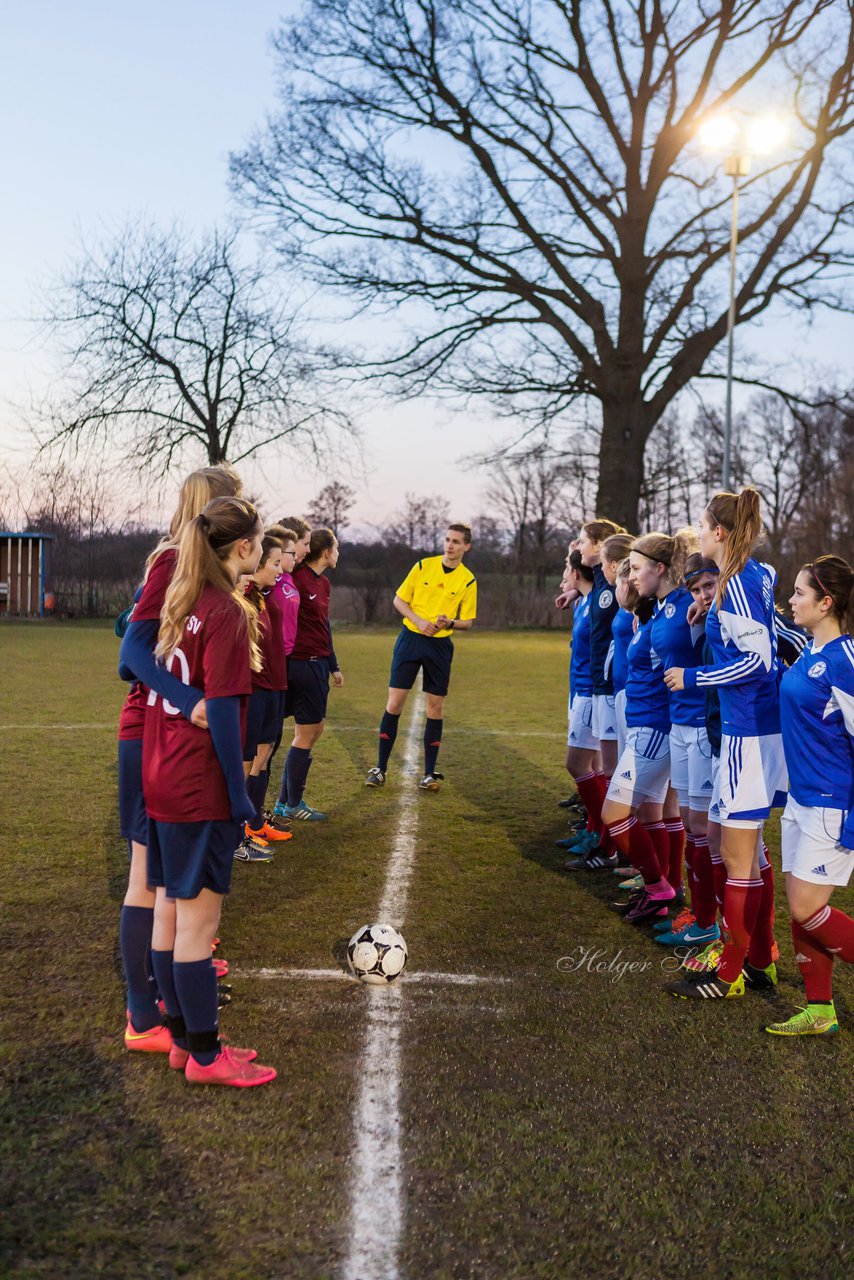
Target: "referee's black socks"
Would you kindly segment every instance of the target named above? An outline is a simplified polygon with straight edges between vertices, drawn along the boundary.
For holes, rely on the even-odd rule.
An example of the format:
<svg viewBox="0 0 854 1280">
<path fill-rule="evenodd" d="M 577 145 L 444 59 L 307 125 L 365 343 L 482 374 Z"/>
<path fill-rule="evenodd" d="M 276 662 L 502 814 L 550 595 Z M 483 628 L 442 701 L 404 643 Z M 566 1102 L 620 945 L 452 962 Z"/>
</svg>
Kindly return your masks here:
<svg viewBox="0 0 854 1280">
<path fill-rule="evenodd" d="M 379 730 L 379 744 L 378 767 L 382 773 L 386 772 L 389 759 L 397 736 L 400 717 L 385 710 L 383 714 Z"/>
</svg>

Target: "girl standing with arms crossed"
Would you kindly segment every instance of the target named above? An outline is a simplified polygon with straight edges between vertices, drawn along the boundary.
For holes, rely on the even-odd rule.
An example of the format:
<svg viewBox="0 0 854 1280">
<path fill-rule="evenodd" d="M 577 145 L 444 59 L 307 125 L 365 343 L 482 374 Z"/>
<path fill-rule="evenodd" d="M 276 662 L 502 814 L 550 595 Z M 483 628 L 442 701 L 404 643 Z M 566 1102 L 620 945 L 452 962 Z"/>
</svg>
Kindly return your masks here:
<svg viewBox="0 0 854 1280">
<path fill-rule="evenodd" d="M 773 595 L 776 576 L 771 568 L 754 560 L 750 554 L 761 532 L 759 493 L 748 487 L 739 494 L 717 493 L 710 501 L 700 521 L 700 549 L 719 569 L 717 593 L 706 620 L 706 633 L 715 663 L 691 668 L 672 667 L 664 674 L 669 690 L 718 688 L 720 696 L 722 731 L 719 775 L 710 806 L 722 829 L 722 856 L 727 875 L 723 904 L 724 947 L 716 968 L 689 975 L 665 986 L 672 994 L 685 998 L 706 1000 L 741 997 L 746 989 L 743 969 L 764 893 L 760 868 L 761 830 L 773 807 L 784 803 L 787 780 L 780 728 L 776 627 Z"/>
<path fill-rule="evenodd" d="M 854 570 L 842 557 L 824 555 L 800 569 L 790 602 L 795 622 L 812 632 L 812 641 L 797 662 L 783 674 L 781 690 L 782 735 L 790 781 L 788 801 L 782 819 L 782 857 L 796 958 L 806 988 L 807 1005 L 787 1021 L 768 1025 L 767 1032 L 781 1036 L 831 1034 L 839 1030 L 832 994 L 832 972 L 835 958 L 854 964 L 854 919 L 829 905 L 834 888 L 848 884 L 854 865 L 854 639 Z"/>
<path fill-rule="evenodd" d="M 219 1038 L 216 974 L 210 957 L 225 894 L 229 892 L 234 851 L 241 825 L 254 813 L 246 791 L 242 761 L 247 705 L 253 673 L 260 666 L 255 610 L 236 586 L 241 575 L 254 572 L 261 554 L 262 526 L 254 506 L 240 498 L 218 498 L 190 523 L 183 534 L 174 575 L 165 597 L 156 653 L 160 661 L 204 693 L 209 734 L 188 723 L 171 704 L 155 694 L 149 699 L 143 757 L 143 783 L 149 822 L 148 879 L 157 889 L 151 957 L 154 974 L 165 1004 L 172 1041 L 170 1067 L 184 1070 L 188 1082 L 248 1087 L 272 1082 L 277 1072 L 254 1062 L 255 1052 L 221 1045 Z"/>
</svg>

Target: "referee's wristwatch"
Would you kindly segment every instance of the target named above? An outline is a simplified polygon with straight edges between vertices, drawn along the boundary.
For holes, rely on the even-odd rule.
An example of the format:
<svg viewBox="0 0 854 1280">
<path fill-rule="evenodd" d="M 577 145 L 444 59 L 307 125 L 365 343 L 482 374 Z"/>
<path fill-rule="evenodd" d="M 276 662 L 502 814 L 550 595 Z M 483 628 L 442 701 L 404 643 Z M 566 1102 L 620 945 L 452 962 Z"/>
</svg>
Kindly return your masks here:
<svg viewBox="0 0 854 1280">
<path fill-rule="evenodd" d="M 455 629 L 455 621 L 454 619 L 450 619 L 449 624 L 448 624 L 450 629 L 453 630 Z"/>
</svg>

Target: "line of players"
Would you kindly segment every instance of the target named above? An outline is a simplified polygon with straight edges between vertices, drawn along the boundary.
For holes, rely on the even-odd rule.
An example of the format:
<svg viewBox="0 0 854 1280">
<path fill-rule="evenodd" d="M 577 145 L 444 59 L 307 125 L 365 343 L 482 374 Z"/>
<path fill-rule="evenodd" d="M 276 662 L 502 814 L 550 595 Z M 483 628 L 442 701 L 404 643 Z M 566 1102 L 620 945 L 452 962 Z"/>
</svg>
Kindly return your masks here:
<svg viewBox="0 0 854 1280">
<path fill-rule="evenodd" d="M 125 1043 L 128 1049 L 168 1054 L 169 1065 L 192 1082 L 246 1087 L 269 1083 L 277 1072 L 256 1062 L 256 1051 L 228 1045 L 219 1037 L 218 1008 L 228 999 L 216 980 L 227 973 L 227 963 L 212 959 L 223 897 L 229 890 L 234 861 L 270 861 L 270 844 L 291 839 L 293 821 L 322 821 L 326 816 L 306 803 L 304 793 L 314 747 L 324 728 L 329 684 L 343 685 L 329 624 L 329 582 L 324 573 L 338 562 L 336 535 L 292 516 L 265 530 L 256 508 L 242 497 L 241 479 L 229 465 L 205 467 L 185 479 L 168 535 L 152 552 L 121 644 L 120 675 L 131 683 L 119 723 L 119 792 L 121 829 L 131 852 L 129 881 L 120 919 L 120 944 L 128 991 Z M 264 808 L 270 768 L 287 715 L 294 716 L 295 734 L 284 764 L 280 794 L 271 815 Z"/>
<path fill-rule="evenodd" d="M 617 870 L 630 897 L 612 904 L 630 925 L 652 924 L 658 943 L 685 949 L 680 976 L 665 987 L 676 996 L 700 1000 L 732 998 L 777 985 L 773 872 L 761 833 L 773 807 L 783 805 L 782 853 L 795 955 L 806 989 L 807 1007 L 767 1031 L 782 1036 L 835 1033 L 838 1027 L 831 988 L 834 958 L 854 963 L 854 919 L 829 905 L 833 888 L 847 885 L 854 865 L 854 570 L 841 556 L 823 555 L 799 570 L 790 602 L 795 623 L 788 623 L 774 607 L 775 570 L 751 556 L 761 532 L 759 494 L 749 487 L 738 494 L 718 493 L 708 502 L 696 530 L 632 537 L 608 519 L 587 522 L 569 553 L 558 607 L 574 604 L 567 765 L 587 815 L 585 830 L 557 844 L 576 853 L 564 865 L 569 872 Z M 683 902 L 683 855 L 691 902 L 671 920 L 670 908 Z"/>
</svg>

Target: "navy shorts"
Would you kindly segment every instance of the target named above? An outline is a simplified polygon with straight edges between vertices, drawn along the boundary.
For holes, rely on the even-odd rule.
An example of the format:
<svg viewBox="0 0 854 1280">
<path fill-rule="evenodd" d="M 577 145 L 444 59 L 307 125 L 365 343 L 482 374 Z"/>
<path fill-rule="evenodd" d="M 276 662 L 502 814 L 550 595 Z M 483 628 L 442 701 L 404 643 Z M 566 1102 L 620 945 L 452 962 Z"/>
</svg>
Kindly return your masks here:
<svg viewBox="0 0 854 1280">
<path fill-rule="evenodd" d="M 450 637 L 429 637 L 403 628 L 398 636 L 393 652 L 389 684 L 390 688 L 411 689 L 420 670 L 423 671 L 422 687 L 425 693 L 444 697 L 448 693 L 454 647 Z"/>
<path fill-rule="evenodd" d="M 150 886 L 164 887 L 169 898 L 195 899 L 204 887 L 222 895 L 229 893 L 235 851 L 240 841 L 240 824 L 230 819 L 193 822 L 165 822 L 149 819 L 148 836 L 147 878 Z"/>
<path fill-rule="evenodd" d="M 147 841 L 148 820 L 144 802 L 142 784 L 142 756 L 143 744 L 142 739 L 120 739 L 118 743 L 118 777 L 120 832 L 124 839 L 145 845 Z"/>
<path fill-rule="evenodd" d="M 295 659 L 291 657 L 288 661 L 288 686 L 286 704 L 286 715 L 294 718 L 296 724 L 318 724 L 326 718 L 330 671 L 328 658 L 305 659 Z"/>
<path fill-rule="evenodd" d="M 280 738 L 285 712 L 286 692 L 259 688 L 252 691 L 247 710 L 247 722 L 243 757 L 246 762 L 253 760 L 260 744 L 273 744 Z"/>
</svg>

